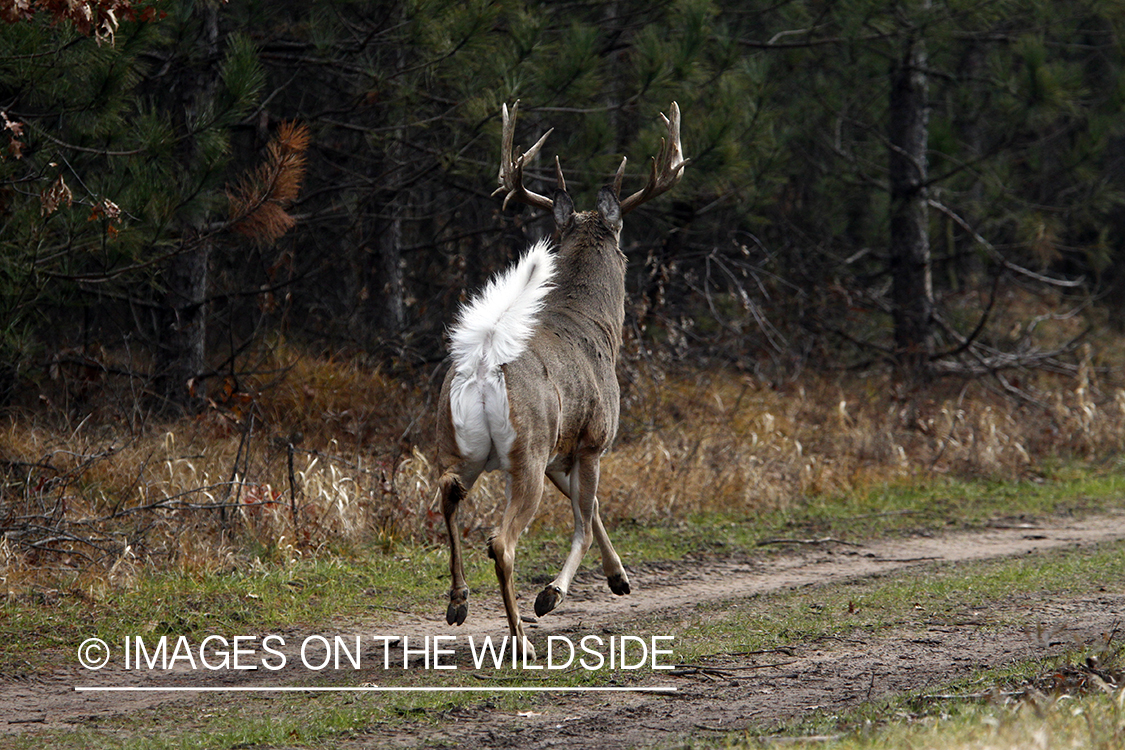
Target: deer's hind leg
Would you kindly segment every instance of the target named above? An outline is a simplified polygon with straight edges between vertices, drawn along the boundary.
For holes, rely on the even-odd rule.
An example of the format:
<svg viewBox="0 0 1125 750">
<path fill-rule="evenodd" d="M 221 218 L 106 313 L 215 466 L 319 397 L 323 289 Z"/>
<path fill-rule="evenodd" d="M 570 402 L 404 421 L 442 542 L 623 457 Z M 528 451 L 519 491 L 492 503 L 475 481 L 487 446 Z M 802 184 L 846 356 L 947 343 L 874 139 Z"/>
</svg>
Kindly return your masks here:
<svg viewBox="0 0 1125 750">
<path fill-rule="evenodd" d="M 450 558 L 451 586 L 446 616 L 449 625 L 462 625 L 467 616 L 469 589 L 466 583 L 463 569 L 461 535 L 456 522 L 456 514 L 460 503 L 466 496 L 483 469 L 483 463 L 464 461 L 442 474 L 439 480 L 441 503 L 450 543 Z"/>
<path fill-rule="evenodd" d="M 489 543 L 488 554 L 494 559 L 498 581 L 505 607 L 510 631 L 517 646 L 523 653 L 525 661 L 534 661 L 536 651 L 526 637 L 519 612 L 514 581 L 514 568 L 515 550 L 519 537 L 533 519 L 539 505 L 544 487 L 544 474 L 541 466 L 533 469 L 518 465 L 510 468 L 507 486 L 507 502 L 501 521 Z"/>
</svg>

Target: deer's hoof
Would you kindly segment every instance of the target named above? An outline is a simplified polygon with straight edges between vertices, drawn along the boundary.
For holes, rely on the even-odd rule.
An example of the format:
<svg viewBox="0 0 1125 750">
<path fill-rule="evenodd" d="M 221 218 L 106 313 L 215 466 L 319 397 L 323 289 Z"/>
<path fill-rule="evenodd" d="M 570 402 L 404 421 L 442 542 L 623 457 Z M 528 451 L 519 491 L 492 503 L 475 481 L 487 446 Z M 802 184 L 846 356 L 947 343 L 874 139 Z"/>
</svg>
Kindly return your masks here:
<svg viewBox="0 0 1125 750">
<path fill-rule="evenodd" d="M 564 598 L 564 594 L 556 587 L 552 585 L 548 585 L 537 597 L 534 607 L 535 614 L 540 617 L 550 612 L 558 606 Z"/>
<path fill-rule="evenodd" d="M 624 573 L 619 573 L 608 577 L 608 584 L 612 592 L 619 596 L 628 594 L 631 592 L 629 581 Z"/>
<path fill-rule="evenodd" d="M 448 625 L 462 625 L 467 617 L 467 603 L 455 604 L 451 603 L 447 609 L 446 617 Z"/>
<path fill-rule="evenodd" d="M 466 620 L 468 608 L 468 589 L 460 592 L 456 591 L 450 591 L 450 602 L 447 609 L 446 617 L 448 625 L 462 625 Z"/>
</svg>

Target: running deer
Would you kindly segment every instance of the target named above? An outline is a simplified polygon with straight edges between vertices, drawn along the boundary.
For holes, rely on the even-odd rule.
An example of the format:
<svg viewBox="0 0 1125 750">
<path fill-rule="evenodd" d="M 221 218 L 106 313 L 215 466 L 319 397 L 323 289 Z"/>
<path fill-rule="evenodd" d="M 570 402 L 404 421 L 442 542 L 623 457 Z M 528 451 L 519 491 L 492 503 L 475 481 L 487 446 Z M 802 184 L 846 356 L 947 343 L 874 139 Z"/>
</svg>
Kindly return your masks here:
<svg viewBox="0 0 1125 750">
<path fill-rule="evenodd" d="M 493 559 L 513 641 L 528 661 L 534 659 L 534 649 L 525 636 L 514 585 L 514 558 L 518 538 L 533 519 L 543 494 L 545 476 L 571 501 L 575 524 L 570 551 L 558 577 L 537 596 L 534 610 L 541 617 L 563 602 L 579 563 L 595 539 L 601 551 L 603 569 L 613 594 L 629 594 L 629 579 L 600 519 L 597 493 L 600 459 L 616 436 L 619 414 L 619 388 L 615 371 L 624 317 L 626 258 L 618 247 L 623 215 L 677 184 L 685 166 L 680 140 L 680 114 L 676 102 L 663 120 L 668 130 L 645 187 L 621 201 L 620 189 L 626 163 L 623 158 L 612 185 L 600 189 L 594 211 L 575 212 L 556 156 L 557 187 L 551 198 L 531 191 L 523 183 L 523 169 L 541 148 L 550 130 L 524 154 L 512 149 L 518 101 L 511 113 L 503 106 L 502 151 L 497 194 L 504 193 L 504 207 L 511 199 L 553 212 L 558 250 L 547 241 L 536 242 L 515 266 L 496 277 L 463 309 L 450 333 L 452 364 L 440 393 L 439 436 L 440 497 L 450 542 L 452 580 L 446 622 L 461 626 L 467 617 L 469 591 L 463 573 L 461 535 L 456 522 L 457 507 L 482 472 L 501 468 L 507 475 L 505 509 L 487 547 Z"/>
</svg>

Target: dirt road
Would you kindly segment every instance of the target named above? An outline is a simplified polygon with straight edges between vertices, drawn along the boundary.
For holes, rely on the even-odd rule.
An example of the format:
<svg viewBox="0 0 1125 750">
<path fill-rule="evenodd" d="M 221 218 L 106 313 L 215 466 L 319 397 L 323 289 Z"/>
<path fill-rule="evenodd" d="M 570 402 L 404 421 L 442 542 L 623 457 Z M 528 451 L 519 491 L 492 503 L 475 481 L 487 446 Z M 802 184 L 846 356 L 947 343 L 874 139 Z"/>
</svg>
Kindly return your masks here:
<svg viewBox="0 0 1125 750">
<path fill-rule="evenodd" d="M 673 693 L 570 693 L 536 697 L 525 711 L 500 711 L 488 699 L 449 709 L 438 724 L 420 721 L 405 728 L 381 726 L 344 742 L 360 748 L 376 741 L 379 746 L 454 743 L 465 747 L 600 748 L 647 746 L 687 734 L 767 726 L 799 717 L 813 709 L 841 710 L 873 698 L 943 684 L 979 668 L 1044 655 L 1072 644 L 1090 641 L 1120 625 L 1125 614 L 1125 594 L 1119 581 L 1094 597 L 1060 600 L 1038 599 L 1035 603 L 1035 630 L 982 628 L 979 620 L 927 625 L 855 638 L 798 643 L 776 653 L 717 655 L 699 669 L 684 669 L 651 683 L 676 687 Z M 1125 540 L 1125 513 L 1076 521 L 1054 520 L 1034 524 L 1000 523 L 987 529 L 939 536 L 886 540 L 859 546 L 835 544 L 778 544 L 792 551 L 768 559 L 646 565 L 630 569 L 633 595 L 615 598 L 594 575 L 582 575 L 559 610 L 537 623 L 530 635 L 538 644 L 553 635 L 612 632 L 622 622 L 648 615 L 669 623 L 694 612 L 701 603 L 726 601 L 792 588 L 873 577 L 924 575 L 938 560 L 949 563 L 1030 554 L 1056 548 L 1105 544 Z M 297 648 L 303 633 L 283 634 L 289 659 L 284 669 L 216 673 L 191 669 L 126 671 L 116 662 L 94 673 L 74 663 L 51 674 L 0 678 L 0 735 L 97 724 L 171 701 L 206 700 L 193 693 L 141 692 L 78 692 L 74 686 L 251 687 L 308 684 L 308 672 L 298 668 Z M 474 592 L 468 623 L 460 630 L 446 626 L 440 601 L 432 609 L 371 628 L 359 624 L 334 631 L 407 634 L 411 641 L 437 635 L 502 634 L 507 631 L 498 596 L 492 591 Z M 370 643 L 365 658 L 376 656 Z"/>
</svg>

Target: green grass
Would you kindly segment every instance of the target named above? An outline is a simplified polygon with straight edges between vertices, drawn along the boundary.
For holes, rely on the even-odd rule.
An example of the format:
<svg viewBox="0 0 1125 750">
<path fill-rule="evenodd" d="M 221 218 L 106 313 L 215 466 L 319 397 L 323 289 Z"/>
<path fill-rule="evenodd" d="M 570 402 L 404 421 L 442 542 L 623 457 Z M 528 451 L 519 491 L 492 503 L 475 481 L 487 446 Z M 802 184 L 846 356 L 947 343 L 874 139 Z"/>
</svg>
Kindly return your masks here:
<svg viewBox="0 0 1125 750">
<path fill-rule="evenodd" d="M 447 589 L 445 554 L 437 547 L 399 545 L 392 551 L 359 548 L 326 552 L 285 563 L 252 563 L 233 569 L 200 573 L 142 573 L 129 588 L 115 589 L 88 582 L 79 575 L 60 576 L 52 588 L 38 587 L 0 601 L 0 671 L 36 668 L 58 656 L 58 648 L 75 648 L 84 637 L 97 636 L 111 643 L 121 643 L 124 636 L 134 634 L 202 636 L 211 634 L 230 635 L 312 625 L 342 618 L 376 622 L 431 604 L 435 607 Z M 484 586 L 485 565 L 470 566 L 470 581 Z"/>
<path fill-rule="evenodd" d="M 447 556 L 444 546 L 382 541 L 378 546 L 345 546 L 291 559 L 258 549 L 226 569 L 199 573 L 141 572 L 131 585 L 115 588 L 77 573 L 60 573 L 46 585 L 34 585 L 0 599 L 0 672 L 27 672 L 72 656 L 70 651 L 85 638 L 94 635 L 113 643 L 136 632 L 160 635 L 240 634 L 250 625 L 260 632 L 287 626 L 309 626 L 329 620 L 380 622 L 400 611 L 441 610 L 448 587 Z M 762 555 L 761 541 L 775 537 L 829 536 L 855 540 L 917 531 L 972 527 L 998 517 L 1093 513 L 1120 506 L 1125 491 L 1125 477 L 1115 465 L 1096 470 L 1064 466 L 1045 481 L 1010 483 L 946 480 L 921 485 L 901 484 L 847 497 L 807 499 L 798 509 L 746 518 L 733 513 L 693 517 L 672 525 L 619 524 L 611 532 L 626 565 L 707 556 Z M 567 530 L 534 529 L 522 539 L 516 567 L 523 584 L 541 584 L 553 578 L 570 544 Z M 470 588 L 480 592 L 496 588 L 492 565 L 483 553 L 483 537 L 468 542 L 466 564 Z M 586 569 L 599 569 L 595 553 L 584 562 Z"/>
<path fill-rule="evenodd" d="M 373 628 L 406 612 L 441 615 L 448 585 L 445 547 L 383 541 L 380 545 L 342 547 L 291 558 L 260 550 L 222 571 L 189 574 L 140 572 L 128 586 L 111 587 L 72 573 L 0 598 L 0 673 L 34 674 L 73 661 L 78 642 L 93 635 L 118 644 L 127 635 L 204 637 L 296 629 L 343 632 L 356 621 Z M 739 651 L 767 649 L 814 640 L 971 619 L 990 629 L 1034 624 L 1036 602 L 1125 582 L 1125 545 L 1116 544 L 1009 559 L 927 567 L 931 575 L 880 577 L 703 605 L 684 621 L 649 616 L 620 624 L 620 631 L 650 636 L 676 632 L 676 660 L 690 662 Z M 627 564 L 708 556 L 764 554 L 759 542 L 772 537 L 825 536 L 854 539 L 976 526 L 997 518 L 1089 513 L 1121 507 L 1125 479 L 1115 465 L 1097 469 L 1057 468 L 1045 480 L 1014 483 L 944 480 L 923 486 L 904 484 L 843 498 L 810 498 L 797 510 L 750 518 L 730 514 L 696 517 L 672 526 L 618 525 L 611 533 Z M 433 722 L 457 707 L 500 713 L 550 708 L 550 697 L 523 694 L 299 695 L 237 699 L 206 697 L 189 705 L 167 704 L 75 732 L 53 732 L 11 740 L 13 747 L 180 747 L 320 746 L 390 728 Z M 839 747 L 860 749 L 917 746 L 976 748 L 977 736 L 1038 731 L 1017 721 L 1030 712 L 1044 726 L 1092 739 L 1094 729 L 1080 727 L 1090 716 L 1113 737 L 1121 736 L 1121 695 L 1084 697 L 1081 702 L 1038 711 L 966 701 L 917 708 L 906 697 L 863 707 L 851 717 L 819 717 L 783 729 L 795 735 L 843 734 Z M 568 533 L 534 528 L 521 545 L 517 568 L 523 588 L 553 576 L 567 548 Z M 530 684 L 523 670 L 487 670 L 488 682 L 476 682 L 464 668 L 450 674 L 395 672 L 379 677 L 379 684 Z M 648 684 L 663 677 L 646 669 L 632 673 L 572 670 L 545 675 L 551 685 Z M 492 565 L 475 539 L 469 542 L 466 561 L 470 587 L 479 592 L 496 589 Z M 978 675 L 972 693 L 983 684 L 1011 684 L 1042 665 L 1028 664 Z M 308 677 L 308 685 L 354 678 L 351 674 Z M 598 569 L 596 555 L 585 566 Z M 723 742 L 757 742 L 727 737 Z"/>
<path fill-rule="evenodd" d="M 109 720 L 97 729 L 82 729 L 69 733 L 52 732 L 45 736 L 19 738 L 11 744 L 12 750 L 20 750 L 48 746 L 59 749 L 109 747 L 128 749 L 172 750 L 182 748 L 227 748 L 312 746 L 327 747 L 333 742 L 381 727 L 396 726 L 445 708 L 440 701 L 419 697 L 405 700 L 349 699 L 331 695 L 300 695 L 266 699 L 204 698 L 190 705 L 164 704 L 158 711 Z"/>
<path fill-rule="evenodd" d="M 1052 471 L 1048 476 L 1015 482 L 988 480 L 970 480 L 940 477 L 885 486 L 851 496 L 809 498 L 786 516 L 786 523 L 797 528 L 845 533 L 867 538 L 905 531 L 975 527 L 992 519 L 1018 516 L 1079 515 L 1120 507 L 1125 493 L 1125 475 L 1119 466 L 1109 465 L 1098 468 L 1068 466 Z"/>
<path fill-rule="evenodd" d="M 1030 596 L 1038 600 L 1089 590 L 1092 581 L 1125 581 L 1125 543 L 1090 549 L 1059 550 L 1042 556 L 981 562 L 962 566 L 931 565 L 932 575 L 901 580 L 887 578 L 800 589 L 703 607 L 676 633 L 677 658 L 692 662 L 738 650 L 770 648 L 829 637 L 869 634 L 885 628 L 965 616 L 979 605 L 987 606 L 991 627 L 1033 623 L 1036 613 L 1024 605 Z M 99 728 L 18 739 L 13 748 L 40 747 L 47 739 L 53 747 L 227 748 L 266 745 L 321 747 L 371 732 L 437 722 L 445 712 L 461 707 L 511 714 L 521 710 L 549 710 L 552 698 L 519 694 L 479 695 L 463 694 L 354 696 L 317 694 L 267 698 L 206 698 L 191 706 L 169 705 L 110 721 Z M 998 726 L 1019 739 L 1038 730 L 1017 724 L 1022 708 L 970 700 L 919 705 L 916 695 L 873 703 L 846 716 L 817 716 L 770 733 L 790 736 L 841 735 L 840 748 L 911 747 L 937 736 L 940 748 L 993 735 Z M 983 671 L 965 681 L 936 690 L 943 693 L 980 693 L 985 685 L 1008 689 L 1045 670 L 1043 661 Z M 549 675 L 549 685 L 639 684 L 655 677 L 647 669 L 631 674 L 571 670 Z M 1112 737 L 1121 737 L 1120 703 L 1094 696 L 1083 701 L 1081 709 Z M 450 673 L 397 671 L 379 684 L 466 685 L 469 673 L 460 670 Z M 1056 723 L 1086 738 L 1092 730 L 1072 721 L 1072 703 L 1051 713 L 1045 703 L 1034 721 Z M 656 616 L 621 623 L 623 633 L 665 634 L 670 623 Z M 508 684 L 508 678 L 529 685 L 527 672 L 488 671 L 495 684 Z M 755 738 L 725 740 L 755 744 Z M 310 684 L 331 684 L 329 677 Z"/>
<path fill-rule="evenodd" d="M 1089 591 L 1107 583 L 1120 591 L 1125 581 L 1125 542 L 1091 549 L 1057 550 L 1033 556 L 956 564 L 928 564 L 925 575 L 869 578 L 827 586 L 818 586 L 699 606 L 695 615 L 681 622 L 677 644 L 680 657 L 690 661 L 724 653 L 773 649 L 831 637 L 864 637 L 890 629 L 973 622 L 975 627 L 993 628 L 1035 625 L 1041 602 Z"/>
<path fill-rule="evenodd" d="M 1086 515 L 1125 507 L 1125 470 L 1115 463 L 1101 466 L 1069 465 L 1051 471 L 1047 477 L 1017 482 L 926 477 L 842 496 L 805 497 L 786 510 L 740 514 L 736 509 L 720 514 L 694 515 L 672 525 L 618 524 L 612 531 L 614 543 L 626 564 L 657 560 L 679 560 L 691 557 L 737 554 L 762 554 L 761 542 L 776 537 L 804 538 L 830 536 L 845 540 L 865 540 L 902 534 L 978 528 L 998 519 Z M 537 563 L 542 559 L 546 544 L 557 555 L 565 553 L 569 532 L 543 530 L 522 541 L 521 552 Z"/>
<path fill-rule="evenodd" d="M 772 728 L 767 732 L 733 734 L 716 741 L 702 741 L 691 745 L 700 749 L 720 747 L 736 750 L 776 745 L 782 739 L 787 747 L 813 747 L 831 750 L 924 750 L 1026 750 L 1030 748 L 1081 748 L 1091 750 L 1116 750 L 1125 745 L 1125 688 L 1095 682 L 1081 689 L 1041 690 L 1035 686 L 1047 675 L 1081 661 L 1087 656 L 1078 650 L 1055 658 L 1022 662 L 980 672 L 969 678 L 932 688 L 927 695 L 911 694 L 873 701 L 841 715 L 817 713 L 807 719 Z"/>
</svg>

